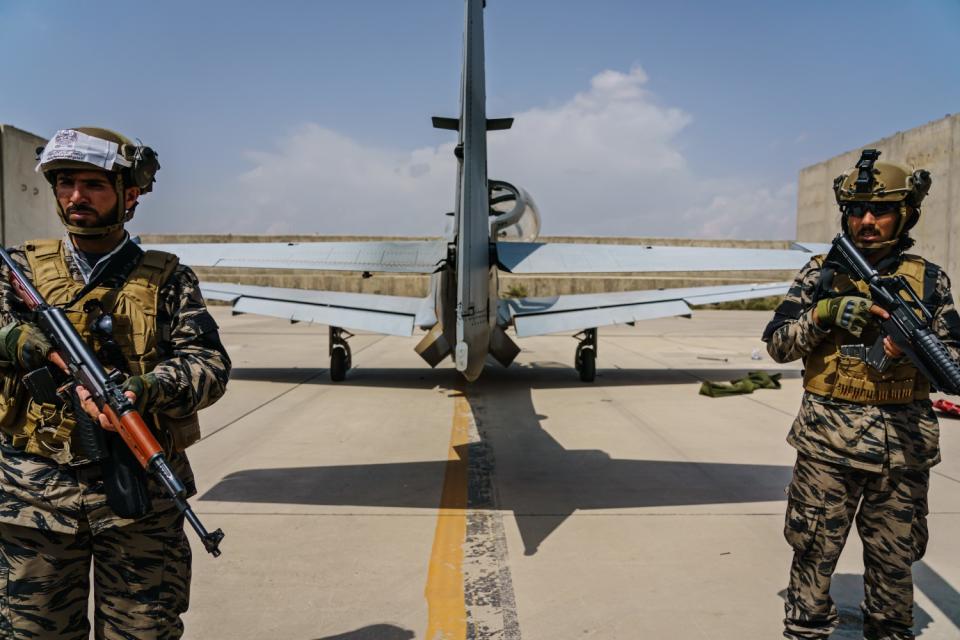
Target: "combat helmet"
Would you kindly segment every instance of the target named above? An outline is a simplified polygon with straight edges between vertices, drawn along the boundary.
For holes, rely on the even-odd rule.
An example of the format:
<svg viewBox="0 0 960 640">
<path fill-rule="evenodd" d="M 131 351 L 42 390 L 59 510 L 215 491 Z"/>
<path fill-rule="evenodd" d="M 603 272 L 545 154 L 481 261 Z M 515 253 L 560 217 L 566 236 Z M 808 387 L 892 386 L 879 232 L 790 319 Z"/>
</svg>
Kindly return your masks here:
<svg viewBox="0 0 960 640">
<path fill-rule="evenodd" d="M 105 226 L 95 227 L 81 227 L 70 224 L 68 215 L 57 201 L 58 215 L 69 232 L 76 235 L 101 236 L 120 228 L 133 217 L 136 203 L 129 209 L 124 208 L 124 190 L 129 187 L 138 186 L 142 194 L 152 191 L 156 173 L 160 167 L 156 152 L 151 148 L 135 142 L 112 130 L 92 127 L 79 127 L 59 130 L 45 146 L 37 149 L 38 164 L 36 170 L 41 172 L 55 190 L 57 172 L 64 170 L 100 170 L 109 172 L 113 177 L 118 200 L 115 222 Z"/>
<path fill-rule="evenodd" d="M 865 203 L 890 203 L 883 206 L 898 205 L 899 225 L 893 238 L 889 241 L 869 243 L 856 243 L 860 248 L 871 250 L 880 249 L 897 244 L 902 236 L 916 224 L 920 215 L 920 205 L 931 187 L 932 179 L 929 171 L 922 169 L 911 171 L 903 165 L 878 161 L 881 151 L 866 148 L 853 169 L 837 177 L 833 186 L 836 199 L 842 213 L 841 225 L 844 233 L 848 233 L 848 219 Z"/>
</svg>

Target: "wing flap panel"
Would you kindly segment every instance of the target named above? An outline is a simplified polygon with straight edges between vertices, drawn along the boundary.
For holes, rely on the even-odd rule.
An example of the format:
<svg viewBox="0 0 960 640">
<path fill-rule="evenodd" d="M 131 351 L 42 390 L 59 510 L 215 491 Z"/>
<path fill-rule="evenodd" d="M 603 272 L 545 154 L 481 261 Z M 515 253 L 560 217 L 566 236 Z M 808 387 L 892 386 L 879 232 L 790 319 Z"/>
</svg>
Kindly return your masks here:
<svg viewBox="0 0 960 640">
<path fill-rule="evenodd" d="M 425 299 L 378 295 L 264 287 L 231 283 L 206 282 L 201 284 L 201 290 L 205 297 L 231 302 L 236 312 L 272 316 L 300 322 L 311 322 L 406 337 L 412 335 L 415 319 L 426 317 L 425 309 L 430 298 Z"/>
<path fill-rule="evenodd" d="M 240 313 L 249 313 L 284 318 L 294 322 L 310 322 L 404 337 L 411 336 L 413 332 L 413 317 L 338 307 L 321 307 L 285 301 L 268 300 L 252 298 L 240 298 L 234 305 L 234 310 Z"/>
<path fill-rule="evenodd" d="M 663 302 L 581 310 L 525 316 L 515 316 L 514 321 L 518 337 L 526 337 L 554 333 L 576 331 L 589 328 L 621 324 L 654 318 L 690 314 L 690 309 L 681 299 Z"/>
<path fill-rule="evenodd" d="M 501 318 L 511 318 L 519 337 L 561 332 L 626 323 L 655 318 L 691 314 L 689 305 L 704 304 L 785 294 L 791 282 L 733 285 L 610 293 L 568 295 L 549 298 L 525 298 L 502 300 L 498 313 Z"/>
<path fill-rule="evenodd" d="M 773 283 L 761 285 L 757 285 L 752 289 L 729 292 L 719 292 L 685 296 L 684 300 L 690 304 L 695 305 L 711 304 L 732 301 L 758 298 L 772 296 L 781 296 L 786 294 L 791 284 L 792 283 Z"/>
<path fill-rule="evenodd" d="M 508 308 L 511 316 L 562 312 L 587 308 L 609 307 L 660 302 L 668 300 L 685 300 L 692 304 L 700 304 L 784 294 L 791 283 L 771 283 L 709 286 L 701 287 L 647 290 L 639 291 L 565 295 L 546 298 L 528 298 L 508 299 L 503 301 Z"/>
</svg>

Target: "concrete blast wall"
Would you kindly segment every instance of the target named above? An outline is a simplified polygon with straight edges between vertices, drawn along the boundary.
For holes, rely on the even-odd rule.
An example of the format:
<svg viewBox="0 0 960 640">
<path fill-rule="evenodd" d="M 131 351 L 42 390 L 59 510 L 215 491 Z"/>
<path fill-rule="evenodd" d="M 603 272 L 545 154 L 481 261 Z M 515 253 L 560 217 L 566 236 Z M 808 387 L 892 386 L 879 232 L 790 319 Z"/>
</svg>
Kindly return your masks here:
<svg viewBox="0 0 960 640">
<path fill-rule="evenodd" d="M 951 278 L 955 288 L 960 285 L 960 222 L 955 218 L 960 209 L 960 113 L 918 127 L 868 144 L 802 170 L 799 177 L 798 196 L 797 238 L 801 241 L 824 242 L 831 240 L 838 232 L 840 215 L 832 189 L 833 178 L 853 167 L 863 148 L 873 148 L 883 151 L 880 160 L 902 163 L 914 169 L 923 168 L 931 171 L 933 179 L 931 191 L 923 203 L 921 219 L 910 233 L 918 241 L 912 251 L 942 266 Z"/>
<path fill-rule="evenodd" d="M 28 239 L 61 236 L 64 231 L 56 214 L 55 201 L 49 185 L 41 174 L 34 171 L 36 164 L 36 148 L 44 144 L 47 140 L 9 125 L 0 124 L 0 241 L 7 247 L 18 244 Z"/>
</svg>

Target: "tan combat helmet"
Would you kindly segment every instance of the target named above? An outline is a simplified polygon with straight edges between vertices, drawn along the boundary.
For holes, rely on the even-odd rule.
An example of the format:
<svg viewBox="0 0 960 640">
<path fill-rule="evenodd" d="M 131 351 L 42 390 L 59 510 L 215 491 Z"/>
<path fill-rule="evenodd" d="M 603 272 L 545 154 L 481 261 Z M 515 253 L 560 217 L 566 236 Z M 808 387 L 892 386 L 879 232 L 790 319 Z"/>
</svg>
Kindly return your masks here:
<svg viewBox="0 0 960 640">
<path fill-rule="evenodd" d="M 57 171 L 68 170 L 101 170 L 113 174 L 118 201 L 115 222 L 103 227 L 80 227 L 70 224 L 68 216 L 58 202 L 57 211 L 65 227 L 72 234 L 92 236 L 101 236 L 120 228 L 133 217 L 136 203 L 129 210 L 123 210 L 125 188 L 136 186 L 140 188 L 141 193 L 151 192 L 160 165 L 155 151 L 149 147 L 135 143 L 126 137 L 112 130 L 90 127 L 59 130 L 45 146 L 37 149 L 38 159 L 37 171 L 41 171 L 55 190 Z"/>
<path fill-rule="evenodd" d="M 921 169 L 912 172 L 902 165 L 876 161 L 882 152 L 872 149 L 864 149 L 855 167 L 834 179 L 834 193 L 842 214 L 842 227 L 844 232 L 848 233 L 847 221 L 853 210 L 865 203 L 897 203 L 900 221 L 894 238 L 888 241 L 872 243 L 856 243 L 862 249 L 879 249 L 896 244 L 902 235 L 915 225 L 920 215 L 920 204 L 929 191 L 932 181 L 929 171 Z"/>
</svg>

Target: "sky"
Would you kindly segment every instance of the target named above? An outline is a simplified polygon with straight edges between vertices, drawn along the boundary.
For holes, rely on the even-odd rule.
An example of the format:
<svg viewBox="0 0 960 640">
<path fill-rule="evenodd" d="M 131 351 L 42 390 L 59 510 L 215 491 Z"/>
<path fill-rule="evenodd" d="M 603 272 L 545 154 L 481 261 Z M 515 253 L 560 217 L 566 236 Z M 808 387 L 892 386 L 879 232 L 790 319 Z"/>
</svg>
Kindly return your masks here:
<svg viewBox="0 0 960 640">
<path fill-rule="evenodd" d="M 960 110 L 960 0 L 802 2 L 676 0 L 667 3 L 636 0 L 488 0 L 485 13 L 488 117 L 515 117 L 513 130 L 489 134 L 489 176 L 524 187 L 539 204 L 544 234 L 785 239 L 795 238 L 797 176 L 801 168 Z M 110 127 L 157 149 L 162 166 L 154 193 L 144 196 L 132 226 L 137 233 L 296 233 L 439 236 L 455 202 L 455 133 L 431 129 L 430 115 L 457 116 L 464 4 L 459 0 L 325 0 L 260 3 L 170 1 L 159 3 L 0 1 L 0 121 L 46 137 L 61 128 L 84 125 Z"/>
</svg>

